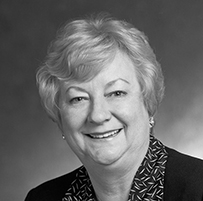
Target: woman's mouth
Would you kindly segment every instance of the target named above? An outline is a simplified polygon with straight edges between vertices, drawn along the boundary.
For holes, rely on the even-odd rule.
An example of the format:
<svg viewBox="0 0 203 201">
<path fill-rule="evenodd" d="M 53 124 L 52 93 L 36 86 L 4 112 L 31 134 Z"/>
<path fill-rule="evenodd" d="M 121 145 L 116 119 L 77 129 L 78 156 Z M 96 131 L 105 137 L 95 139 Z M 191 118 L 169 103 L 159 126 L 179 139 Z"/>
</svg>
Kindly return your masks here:
<svg viewBox="0 0 203 201">
<path fill-rule="evenodd" d="M 96 133 L 88 134 L 86 135 L 94 139 L 103 139 L 117 136 L 118 134 L 122 129 L 118 129 L 116 130 L 104 133 Z"/>
</svg>

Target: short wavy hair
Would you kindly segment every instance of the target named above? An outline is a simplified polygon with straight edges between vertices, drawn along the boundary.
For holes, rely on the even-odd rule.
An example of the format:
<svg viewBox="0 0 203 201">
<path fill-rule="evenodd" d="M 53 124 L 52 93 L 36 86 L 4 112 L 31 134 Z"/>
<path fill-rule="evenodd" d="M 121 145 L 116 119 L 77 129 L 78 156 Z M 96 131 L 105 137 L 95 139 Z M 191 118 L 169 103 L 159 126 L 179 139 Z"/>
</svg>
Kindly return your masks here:
<svg viewBox="0 0 203 201">
<path fill-rule="evenodd" d="M 67 82 L 75 80 L 82 82 L 92 79 L 95 76 L 102 70 L 105 65 L 112 61 L 117 51 L 120 51 L 124 53 L 130 58 L 134 65 L 136 74 L 139 82 L 144 103 L 150 117 L 156 113 L 159 104 L 163 98 L 164 90 L 164 80 L 161 68 L 152 49 L 149 44 L 146 36 L 142 32 L 135 28 L 132 24 L 109 17 L 110 16 L 97 15 L 97 16 L 81 19 L 74 20 L 67 23 L 60 29 L 55 40 L 50 45 L 46 59 L 42 66 L 39 69 L 37 73 L 37 80 L 39 91 L 44 107 L 51 119 L 60 125 L 61 124 L 59 103 L 60 93 L 60 87 L 62 82 Z"/>
</svg>

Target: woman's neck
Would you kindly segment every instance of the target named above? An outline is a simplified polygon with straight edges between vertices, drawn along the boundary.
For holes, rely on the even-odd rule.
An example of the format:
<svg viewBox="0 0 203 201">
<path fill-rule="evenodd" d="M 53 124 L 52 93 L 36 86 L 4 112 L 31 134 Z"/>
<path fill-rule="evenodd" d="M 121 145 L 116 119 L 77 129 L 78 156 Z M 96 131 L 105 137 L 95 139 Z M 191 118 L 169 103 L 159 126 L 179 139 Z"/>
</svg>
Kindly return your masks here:
<svg viewBox="0 0 203 201">
<path fill-rule="evenodd" d="M 118 161 L 117 163 L 107 166 L 105 166 L 97 164 L 93 167 L 92 166 L 88 168 L 88 166 L 86 167 L 88 172 L 94 189 L 97 197 L 99 201 L 124 201 L 128 199 L 130 189 L 131 189 L 132 182 L 136 173 L 144 158 L 146 154 L 148 147 L 148 143 L 143 150 L 136 155 L 129 157 L 128 162 L 126 161 Z"/>
<path fill-rule="evenodd" d="M 99 201 L 118 201 L 123 200 L 121 201 L 127 200 L 133 179 L 137 168 L 136 169 L 134 172 L 130 171 L 122 175 L 114 172 L 105 174 L 106 173 L 98 171 L 98 173 L 95 173 L 89 174 L 93 186 L 97 197 Z"/>
</svg>

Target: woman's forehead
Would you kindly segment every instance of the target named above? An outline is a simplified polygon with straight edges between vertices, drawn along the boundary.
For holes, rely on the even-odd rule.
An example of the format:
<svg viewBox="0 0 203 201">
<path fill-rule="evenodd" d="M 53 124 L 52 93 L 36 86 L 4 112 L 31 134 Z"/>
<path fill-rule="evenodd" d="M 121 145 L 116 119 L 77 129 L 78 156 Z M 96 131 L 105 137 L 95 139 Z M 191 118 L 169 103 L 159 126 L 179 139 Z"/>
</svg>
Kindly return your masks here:
<svg viewBox="0 0 203 201">
<path fill-rule="evenodd" d="M 71 79 L 67 81 L 64 82 L 65 89 L 73 85 L 78 86 L 87 85 L 85 84 L 89 82 L 94 83 L 102 83 L 103 86 L 104 84 L 106 88 L 118 82 L 123 82 L 126 84 L 134 84 L 138 85 L 137 77 L 136 74 L 133 62 L 131 60 L 127 55 L 120 53 L 118 53 L 112 61 L 103 66 L 103 68 L 98 72 L 87 79 Z"/>
</svg>

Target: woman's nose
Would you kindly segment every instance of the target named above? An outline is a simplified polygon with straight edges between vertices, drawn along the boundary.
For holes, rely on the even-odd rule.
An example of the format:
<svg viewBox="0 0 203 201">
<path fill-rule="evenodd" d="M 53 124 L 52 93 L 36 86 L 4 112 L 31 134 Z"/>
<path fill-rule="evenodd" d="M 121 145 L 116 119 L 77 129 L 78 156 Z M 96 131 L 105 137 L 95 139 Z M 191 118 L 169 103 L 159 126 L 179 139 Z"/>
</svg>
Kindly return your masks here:
<svg viewBox="0 0 203 201">
<path fill-rule="evenodd" d="M 105 122 L 110 120 L 111 116 L 111 112 L 109 110 L 108 105 L 104 102 L 100 101 L 98 102 L 94 102 L 90 107 L 89 115 L 88 116 L 88 120 L 90 123 L 101 124 Z"/>
</svg>

